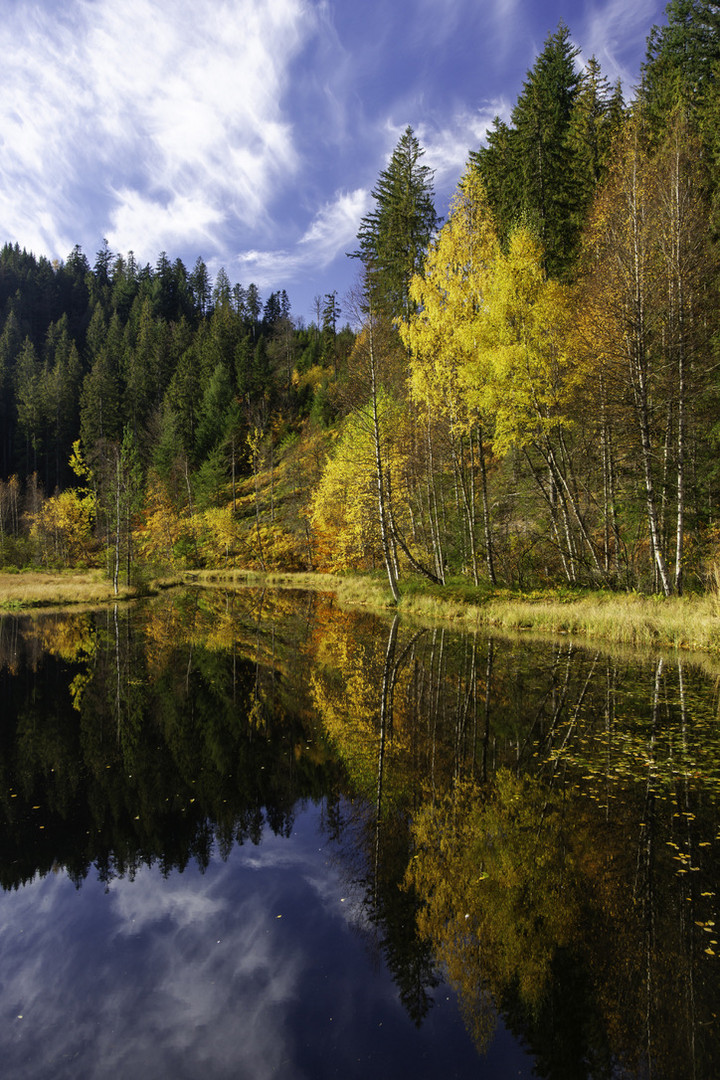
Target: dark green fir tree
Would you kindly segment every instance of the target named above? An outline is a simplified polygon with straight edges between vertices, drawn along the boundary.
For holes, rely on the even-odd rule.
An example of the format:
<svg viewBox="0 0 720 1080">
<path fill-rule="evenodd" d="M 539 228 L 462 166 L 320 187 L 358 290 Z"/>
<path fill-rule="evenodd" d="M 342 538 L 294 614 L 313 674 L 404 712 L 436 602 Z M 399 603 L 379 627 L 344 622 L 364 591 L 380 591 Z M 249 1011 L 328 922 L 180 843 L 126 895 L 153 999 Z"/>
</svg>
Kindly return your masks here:
<svg viewBox="0 0 720 1080">
<path fill-rule="evenodd" d="M 424 151 L 409 125 L 401 137 L 386 169 L 382 170 L 372 194 L 376 205 L 362 220 L 358 234 L 359 249 L 351 254 L 362 260 L 376 301 L 391 318 L 407 317 L 409 310 L 409 287 L 412 276 L 420 269 L 429 243 L 438 225 L 434 202 L 433 171 L 422 162 Z"/>
</svg>

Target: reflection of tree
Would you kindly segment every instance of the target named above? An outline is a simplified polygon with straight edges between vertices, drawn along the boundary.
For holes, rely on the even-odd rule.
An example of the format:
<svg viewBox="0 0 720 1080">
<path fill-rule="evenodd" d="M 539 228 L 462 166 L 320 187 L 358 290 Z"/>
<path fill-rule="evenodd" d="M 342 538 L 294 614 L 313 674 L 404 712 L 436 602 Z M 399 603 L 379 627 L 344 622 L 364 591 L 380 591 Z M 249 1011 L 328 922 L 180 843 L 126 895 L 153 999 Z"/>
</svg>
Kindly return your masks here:
<svg viewBox="0 0 720 1080">
<path fill-rule="evenodd" d="M 717 1074 L 717 1046 L 713 1029 L 718 976 L 697 947 L 703 928 L 688 922 L 689 912 L 697 910 L 685 888 L 675 889 L 662 854 L 668 829 L 642 791 L 611 821 L 568 786 L 499 770 L 491 784 L 464 782 L 416 815 L 413 827 L 415 849 L 405 880 L 424 901 L 418 921 L 421 933 L 431 942 L 439 963 L 458 990 L 467 1026 L 480 1047 L 487 1045 L 499 1010 L 507 1025 L 532 1046 L 539 1076 L 708 1076 Z M 632 845 L 638 817 L 640 845 Z"/>
<path fill-rule="evenodd" d="M 479 1045 L 484 1046 L 494 1026 L 493 1000 L 502 1001 L 511 986 L 529 1014 L 537 1010 L 551 983 L 556 952 L 573 946 L 578 905 L 576 865 L 567 847 L 561 797 L 528 778 L 518 779 L 508 771 L 500 771 L 491 797 L 483 788 L 461 783 L 439 802 L 420 811 L 413 826 L 416 853 L 409 866 L 407 881 L 427 900 L 419 920 L 421 932 L 435 943 L 444 967 L 460 991 L 470 1029 Z"/>
<path fill-rule="evenodd" d="M 344 823 L 342 857 L 354 879 L 362 887 L 366 917 L 375 930 L 376 944 L 395 980 L 402 1003 L 415 1023 L 420 1024 L 431 1004 L 430 992 L 438 983 L 429 943 L 418 938 L 415 923 L 417 904 L 413 894 L 398 888 L 408 859 L 407 811 L 416 797 L 413 792 L 418 782 L 414 724 L 415 712 L 412 705 L 418 646 L 423 632 L 402 635 L 397 615 L 387 629 L 374 620 L 358 620 L 340 616 L 334 624 L 334 634 L 325 634 L 317 644 L 318 662 L 312 672 L 313 701 L 328 735 L 346 767 L 353 797 L 353 815 Z"/>
<path fill-rule="evenodd" d="M 156 862 L 166 871 L 193 861 L 206 866 L 214 844 L 226 855 L 233 843 L 258 840 L 265 826 L 285 835 L 291 830 L 295 805 L 300 798 L 321 798 L 334 784 L 337 770 L 309 724 L 301 693 L 304 672 L 295 666 L 301 656 L 299 641 L 286 642 L 270 615 L 256 608 L 238 612 L 232 648 L 217 646 L 224 622 L 225 645 L 231 642 L 230 618 L 221 618 L 214 598 L 208 603 L 195 597 L 188 603 L 154 605 L 150 620 L 141 620 L 129 608 L 110 608 L 90 620 L 92 648 L 69 649 L 67 627 L 55 636 L 57 661 L 50 656 L 20 667 L 12 679 L 0 670 L 8 720 L 3 728 L 2 765 L 6 796 L 0 801 L 4 817 L 0 879 L 6 888 L 61 865 L 79 882 L 94 864 L 103 879 L 132 872 L 142 863 Z M 81 674 L 84 684 L 77 713 L 68 689 L 68 682 Z M 298 679 L 297 685 L 284 678 L 288 664 Z M 76 662 L 68 669 L 63 658 L 69 655 Z"/>
<path fill-rule="evenodd" d="M 7 888 L 61 865 L 80 883 L 93 866 L 105 881 L 155 861 L 165 872 L 260 839 L 265 828 L 289 834 L 299 799 L 322 800 L 324 828 L 362 901 L 361 923 L 391 972 L 408 1015 L 420 1024 L 431 1005 L 439 963 L 458 987 L 468 1028 L 483 1046 L 497 1014 L 534 1049 L 540 1075 L 690 1075 L 720 1075 L 715 1053 L 717 859 L 714 854 L 720 769 L 717 693 L 689 664 L 637 660 L 633 665 L 589 655 L 568 640 L 542 648 L 434 629 L 419 633 L 396 621 L 342 612 L 327 598 L 253 591 L 208 593 L 198 590 L 150 602 L 143 611 L 118 606 L 91 616 L 0 622 L 0 691 L 5 720 L 0 736 L 0 882 Z"/>
</svg>

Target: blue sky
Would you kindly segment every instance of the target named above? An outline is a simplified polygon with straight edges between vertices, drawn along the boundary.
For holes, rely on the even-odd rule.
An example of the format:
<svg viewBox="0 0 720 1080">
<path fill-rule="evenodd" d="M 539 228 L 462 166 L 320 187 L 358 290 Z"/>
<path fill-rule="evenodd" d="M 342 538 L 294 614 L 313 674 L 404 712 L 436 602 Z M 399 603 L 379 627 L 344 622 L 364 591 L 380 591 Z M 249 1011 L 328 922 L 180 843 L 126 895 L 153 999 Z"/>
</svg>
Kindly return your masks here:
<svg viewBox="0 0 720 1080">
<path fill-rule="evenodd" d="M 0 243 L 9 240 L 37 253 L 64 260 L 78 242 L 92 263 L 105 236 L 112 250 L 154 265 L 161 250 L 191 267 L 201 255 L 213 276 L 223 265 L 232 282 L 257 283 L 263 296 L 285 287 L 295 315 L 312 319 L 314 297 L 335 289 L 342 299 L 358 268 L 344 253 L 353 249 L 359 220 L 371 206 L 370 191 L 405 127 L 410 123 L 426 151 L 425 162 L 434 169 L 438 212 L 443 214 L 471 149 L 478 148 L 495 114 L 506 118 L 546 37 L 564 19 L 584 60 L 595 54 L 611 83 L 620 77 L 628 97 L 636 83 L 650 26 L 664 22 L 665 0 L 402 0 L 64 0 L 0 0 Z"/>
</svg>

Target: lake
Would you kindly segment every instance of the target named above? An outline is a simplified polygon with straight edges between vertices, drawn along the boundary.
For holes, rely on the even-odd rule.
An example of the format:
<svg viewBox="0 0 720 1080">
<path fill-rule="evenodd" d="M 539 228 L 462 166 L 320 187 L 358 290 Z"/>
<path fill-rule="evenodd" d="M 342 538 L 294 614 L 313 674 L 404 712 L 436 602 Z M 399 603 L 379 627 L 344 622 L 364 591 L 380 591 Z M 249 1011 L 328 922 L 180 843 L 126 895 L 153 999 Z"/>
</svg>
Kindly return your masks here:
<svg viewBox="0 0 720 1080">
<path fill-rule="evenodd" d="M 341 609 L 331 597 L 300 592 L 181 590 L 125 608 L 0 619 L 0 682 L 3 706 L 0 794 L 1 1054 L 6 1075 L 23 1080 L 72 1077 L 275 1078 L 384 1077 L 710 1078 L 719 1076 L 720 662 L 679 656 L 595 651 L 566 638 L 552 641 L 455 633 Z"/>
</svg>

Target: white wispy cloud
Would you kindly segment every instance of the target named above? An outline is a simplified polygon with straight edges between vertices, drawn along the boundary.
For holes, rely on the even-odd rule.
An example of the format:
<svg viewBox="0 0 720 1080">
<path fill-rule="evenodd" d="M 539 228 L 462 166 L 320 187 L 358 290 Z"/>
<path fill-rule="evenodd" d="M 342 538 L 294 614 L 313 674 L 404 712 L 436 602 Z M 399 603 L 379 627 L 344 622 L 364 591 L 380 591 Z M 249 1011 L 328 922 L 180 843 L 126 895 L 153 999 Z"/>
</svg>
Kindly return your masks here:
<svg viewBox="0 0 720 1080">
<path fill-rule="evenodd" d="M 495 66 L 503 62 L 510 52 L 526 48 L 527 19 L 523 14 L 523 0 L 483 0 L 482 4 L 474 0 L 417 0 L 418 10 L 413 22 L 413 32 L 419 40 L 422 35 L 429 50 L 445 44 L 455 47 L 460 43 L 475 42 L 479 64 Z"/>
<path fill-rule="evenodd" d="M 239 268 L 239 279 L 275 289 L 293 282 L 300 296 L 341 286 L 360 220 L 369 207 L 369 193 L 408 122 L 422 139 L 441 205 L 497 113 L 506 119 L 527 71 L 563 14 L 586 58 L 594 53 L 611 81 L 620 76 L 627 92 L 635 81 L 649 25 L 661 17 L 664 0 L 590 0 L 576 13 L 569 0 L 482 0 L 409 0 L 402 9 L 374 0 L 351 6 L 346 0 L 174 0 L 70 0 L 4 4 L 0 32 L 0 241 L 16 240 L 37 253 L 64 258 L 78 242 L 90 255 L 106 236 L 113 251 L 134 251 L 140 262 L 154 261 L 162 250 L 191 261 L 201 254 L 210 270 Z"/>
<path fill-rule="evenodd" d="M 177 238 L 185 212 L 190 235 L 219 238 L 222 224 L 230 219 L 259 228 L 277 191 L 300 167 L 294 132 L 283 103 L 291 63 L 316 25 L 312 9 L 304 0 L 242 0 L 236 3 L 207 0 L 180 0 L 171 6 L 156 0 L 131 0 L 121 6 L 110 0 L 85 3 L 75 0 L 58 21 L 55 8 L 17 4 L 0 23 L 0 47 L 5 58 L 0 100 L 1 155 L 0 160 L 0 225 L 5 234 L 42 250 L 70 239 L 90 216 L 110 224 L 110 244 L 151 256 Z M 10 195 L 23 183 L 23 202 Z"/>
<path fill-rule="evenodd" d="M 657 0 L 639 0 L 635 3 L 629 3 L 625 0 L 609 0 L 603 3 L 590 5 L 583 29 L 581 44 L 584 58 L 596 56 L 607 78 L 612 82 L 621 79 L 626 98 L 640 79 L 636 61 L 638 54 L 643 55 L 646 39 L 653 22 L 663 22 L 662 13 L 665 4 L 658 4 Z"/>
<path fill-rule="evenodd" d="M 370 203 L 370 195 L 366 188 L 359 188 L 351 192 L 340 192 L 332 203 L 328 203 L 323 206 L 299 242 L 299 246 L 305 250 L 313 258 L 320 257 L 325 265 L 337 255 L 351 241 L 355 239 L 361 218 L 368 210 Z"/>
<path fill-rule="evenodd" d="M 496 116 L 507 119 L 511 109 L 510 103 L 503 99 L 482 102 L 475 111 L 461 110 L 452 115 L 446 125 L 440 129 L 421 128 L 419 133 L 421 142 L 425 149 L 424 162 L 434 170 L 436 191 L 440 194 L 455 186 L 467 163 L 470 151 L 475 150 L 484 142 L 487 130 L 491 127 Z"/>
<path fill-rule="evenodd" d="M 314 217 L 306 230 L 298 239 L 295 245 L 286 249 L 245 251 L 238 255 L 234 264 L 238 267 L 243 280 L 252 280 L 260 287 L 270 286 L 282 279 L 292 281 L 308 271 L 321 269 L 330 265 L 338 256 L 342 256 L 356 246 L 356 237 L 361 218 L 370 207 L 370 192 L 363 187 L 354 191 L 338 193 L 333 201 L 325 204 Z"/>
<path fill-rule="evenodd" d="M 115 201 L 111 212 L 108 239 L 112 250 L 137 252 L 138 239 L 142 241 L 141 258 L 148 258 L 164 249 L 172 256 L 173 249 L 181 245 L 191 244 L 202 250 L 214 245 L 214 233 L 223 221 L 222 209 L 198 192 L 189 197 L 173 194 L 168 202 L 161 202 L 135 189 L 123 189 L 115 193 Z"/>
</svg>

